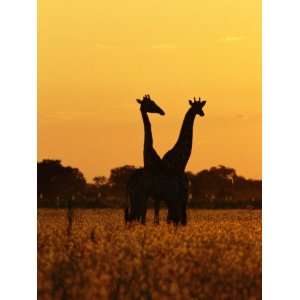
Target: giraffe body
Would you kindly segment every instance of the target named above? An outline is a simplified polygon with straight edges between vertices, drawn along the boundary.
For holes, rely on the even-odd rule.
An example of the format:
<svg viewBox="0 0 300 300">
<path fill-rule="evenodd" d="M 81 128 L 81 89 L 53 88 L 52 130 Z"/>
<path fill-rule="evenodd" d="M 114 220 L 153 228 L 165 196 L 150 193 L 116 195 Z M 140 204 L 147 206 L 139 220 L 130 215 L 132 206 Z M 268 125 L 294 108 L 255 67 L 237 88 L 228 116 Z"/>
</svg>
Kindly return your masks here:
<svg viewBox="0 0 300 300">
<path fill-rule="evenodd" d="M 162 199 L 166 202 L 168 209 L 168 222 L 172 222 L 176 224 L 180 223 L 184 225 L 186 224 L 186 206 L 188 191 L 188 182 L 186 174 L 179 175 L 175 174 L 172 175 L 164 173 L 157 174 L 154 176 L 143 168 L 137 170 L 131 177 L 128 183 L 128 193 L 130 206 L 125 217 L 125 222 L 138 221 L 145 225 L 146 220 L 147 202 L 149 197 L 150 197 L 156 200 L 155 207 L 155 220 L 158 224 L 158 219 L 157 205 Z"/>
</svg>

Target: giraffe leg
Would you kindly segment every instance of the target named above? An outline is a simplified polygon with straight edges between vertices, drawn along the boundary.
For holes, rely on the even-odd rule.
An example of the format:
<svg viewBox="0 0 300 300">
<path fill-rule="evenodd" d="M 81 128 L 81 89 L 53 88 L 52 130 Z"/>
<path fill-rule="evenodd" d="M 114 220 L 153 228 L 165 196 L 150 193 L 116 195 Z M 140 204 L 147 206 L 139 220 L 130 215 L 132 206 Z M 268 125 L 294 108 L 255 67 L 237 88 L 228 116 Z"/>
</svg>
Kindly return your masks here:
<svg viewBox="0 0 300 300">
<path fill-rule="evenodd" d="M 181 223 L 182 225 L 186 225 L 187 223 L 186 207 L 186 203 L 183 203 L 181 214 Z"/>
<path fill-rule="evenodd" d="M 146 195 L 142 195 L 139 199 L 139 213 L 140 221 L 144 226 L 146 223 L 147 206 L 147 202 L 148 196 Z"/>
<path fill-rule="evenodd" d="M 131 221 L 140 221 L 141 217 L 141 213 L 140 202 L 141 198 L 138 192 L 136 191 L 133 196 L 132 198 L 131 213 Z"/>
<path fill-rule="evenodd" d="M 169 224 L 171 223 L 175 223 L 176 219 L 176 209 L 175 204 L 176 204 L 173 198 L 172 201 L 170 201 L 170 205 L 168 209 L 167 223 Z"/>
<path fill-rule="evenodd" d="M 127 223 L 131 223 L 133 219 L 133 196 L 131 193 L 129 196 L 129 204 L 125 209 L 125 222 Z"/>
<path fill-rule="evenodd" d="M 178 225 L 180 220 L 180 209 L 178 209 L 178 206 L 177 208 L 174 215 L 173 221 L 175 225 Z"/>
<path fill-rule="evenodd" d="M 171 221 L 172 217 L 171 219 L 172 214 L 171 211 L 171 207 L 169 203 L 167 206 L 168 207 L 167 216 L 167 223 L 170 224 L 172 220 Z"/>
<path fill-rule="evenodd" d="M 187 216 L 186 212 L 187 204 L 188 195 L 188 191 L 187 190 L 184 194 L 183 199 L 181 211 L 181 223 L 182 225 L 186 225 L 187 223 Z"/>
<path fill-rule="evenodd" d="M 129 221 L 129 210 L 127 206 L 124 211 L 124 217 L 125 223 L 126 225 Z"/>
<path fill-rule="evenodd" d="M 155 199 L 154 204 L 154 224 L 159 224 L 159 213 L 160 205 L 160 201 L 159 199 Z"/>
</svg>

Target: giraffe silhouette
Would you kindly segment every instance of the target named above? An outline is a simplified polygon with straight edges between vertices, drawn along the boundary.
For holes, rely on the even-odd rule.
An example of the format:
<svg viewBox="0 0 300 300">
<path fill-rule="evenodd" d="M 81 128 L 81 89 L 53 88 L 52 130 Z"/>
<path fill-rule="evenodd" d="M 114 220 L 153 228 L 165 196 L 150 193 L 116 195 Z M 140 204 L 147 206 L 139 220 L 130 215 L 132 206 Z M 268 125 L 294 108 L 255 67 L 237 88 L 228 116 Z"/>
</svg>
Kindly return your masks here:
<svg viewBox="0 0 300 300">
<path fill-rule="evenodd" d="M 145 95 L 142 100 L 137 99 L 137 101 L 140 105 L 140 109 L 144 127 L 144 147 L 143 151 L 144 163 L 144 168 L 139 169 L 134 172 L 128 182 L 127 187 L 127 198 L 128 196 L 127 206 L 125 210 L 125 221 L 137 220 L 144 224 L 146 220 L 147 202 L 148 198 L 150 197 L 154 199 L 154 222 L 159 224 L 159 214 L 160 202 L 163 198 L 167 204 L 168 210 L 168 221 L 177 222 L 181 219 L 179 208 L 180 199 L 176 198 L 183 198 L 182 194 L 185 187 L 185 179 L 178 175 L 174 176 L 164 173 L 163 167 L 161 159 L 153 147 L 153 140 L 150 119 L 149 121 L 148 113 L 156 113 L 164 115 L 163 111 L 150 97 L 150 95 Z"/>
<path fill-rule="evenodd" d="M 184 226 L 187 220 L 186 213 L 186 207 L 188 195 L 188 179 L 184 172 L 187 163 L 191 154 L 193 133 L 193 126 L 196 115 L 204 116 L 203 107 L 207 101 L 196 100 L 194 97 L 194 102 L 189 101 L 191 106 L 185 116 L 179 136 L 178 140 L 173 148 L 167 152 L 160 162 L 159 157 L 153 147 L 153 142 L 151 130 L 151 125 L 149 119 L 145 117 L 145 110 L 142 114 L 145 132 L 144 155 L 144 161 L 146 166 L 147 156 L 151 157 L 151 161 L 144 169 L 139 169 L 132 177 L 128 185 L 129 189 L 131 212 L 130 218 L 125 214 L 125 221 L 135 219 L 145 223 L 146 212 L 147 208 L 147 200 L 149 196 L 155 198 L 155 222 L 159 223 L 159 204 L 162 198 L 166 201 L 168 208 L 168 221 L 176 223 L 181 222 Z M 150 101 L 150 96 L 146 95 L 146 100 Z M 144 100 L 137 100 L 141 105 Z"/>
<path fill-rule="evenodd" d="M 153 183 L 151 177 L 156 175 L 161 172 L 162 166 L 161 158 L 157 153 L 153 146 L 153 139 L 151 125 L 148 115 L 148 113 L 156 113 L 161 115 L 165 115 L 164 111 L 151 99 L 149 94 L 144 96 L 142 100 L 138 99 L 136 100 L 140 105 L 140 110 L 144 127 L 144 144 L 143 151 L 144 169 L 138 169 L 131 177 L 127 185 L 128 202 L 130 209 L 127 207 L 125 211 L 125 219 L 138 220 L 145 224 L 147 202 L 149 195 L 149 183 Z M 146 183 L 142 182 L 146 180 Z"/>
<path fill-rule="evenodd" d="M 185 225 L 187 221 L 186 210 L 187 203 L 188 197 L 188 179 L 184 172 L 192 151 L 193 133 L 193 129 L 195 117 L 198 115 L 202 117 L 204 116 L 203 108 L 207 101 L 201 101 L 200 97 L 197 101 L 195 96 L 193 100 L 189 100 L 190 107 L 189 108 L 185 115 L 179 135 L 178 139 L 173 148 L 166 153 L 162 158 L 163 172 L 171 176 L 178 175 L 181 180 L 180 184 L 182 188 L 180 194 L 183 198 L 179 201 L 181 204 L 181 210 L 180 214 L 181 218 L 181 223 Z M 159 219 L 159 198 L 156 203 L 156 210 L 155 214 L 157 219 Z M 172 215 L 167 218 L 172 219 Z"/>
<path fill-rule="evenodd" d="M 163 156 L 162 161 L 165 169 L 169 172 L 179 174 L 184 172 L 192 151 L 193 133 L 193 129 L 195 117 L 198 115 L 202 117 L 204 116 L 203 108 L 207 101 L 201 101 L 200 97 L 197 101 L 194 96 L 194 101 L 189 100 L 190 107 L 186 113 L 183 121 L 179 136 L 177 141 L 171 150 L 170 150 Z"/>
<path fill-rule="evenodd" d="M 162 159 L 163 169 L 166 174 L 173 174 L 170 176 L 178 175 L 181 179 L 182 189 L 180 194 L 182 198 L 179 199 L 180 211 L 180 220 L 183 225 L 187 224 L 187 219 L 186 210 L 188 198 L 188 179 L 185 173 L 185 169 L 191 154 L 192 149 L 193 135 L 193 129 L 195 117 L 198 115 L 202 117 L 204 116 L 203 108 L 207 101 L 201 101 L 200 97 L 197 101 L 194 96 L 194 101 L 189 100 L 190 107 L 186 113 L 184 118 L 177 142 L 175 144 L 172 149 L 165 154 Z M 176 219 L 176 215 L 170 218 Z"/>
<path fill-rule="evenodd" d="M 148 116 L 148 113 L 157 113 L 161 115 L 165 115 L 164 111 L 150 98 L 150 95 L 144 95 L 143 100 L 137 99 L 137 101 L 140 105 L 140 109 L 144 127 L 144 144 L 143 153 L 144 165 L 144 169 L 152 173 L 160 170 L 162 166 L 160 157 L 157 153 L 153 146 L 153 138 L 152 134 L 151 123 Z"/>
</svg>

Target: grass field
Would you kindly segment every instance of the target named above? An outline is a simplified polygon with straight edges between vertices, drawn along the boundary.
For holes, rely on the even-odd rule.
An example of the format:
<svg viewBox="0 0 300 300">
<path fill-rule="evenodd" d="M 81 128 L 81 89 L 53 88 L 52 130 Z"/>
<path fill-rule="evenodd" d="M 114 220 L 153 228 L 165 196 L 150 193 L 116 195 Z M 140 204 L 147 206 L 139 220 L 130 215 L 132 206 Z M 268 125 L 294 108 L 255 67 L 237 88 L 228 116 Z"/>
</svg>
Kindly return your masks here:
<svg viewBox="0 0 300 300">
<path fill-rule="evenodd" d="M 39 209 L 38 214 L 38 299 L 118 299 L 122 300 L 131 299 L 228 299 L 232 300 L 251 299 L 261 299 L 261 211 L 235 210 L 212 211 L 204 210 L 192 210 L 188 211 L 189 221 L 186 227 L 167 225 L 163 219 L 160 225 L 153 225 L 153 216 L 151 211 L 147 215 L 148 222 L 146 226 L 138 225 L 125 226 L 123 222 L 123 212 L 119 210 L 75 210 L 71 235 L 67 236 L 67 212 L 62 210 Z M 166 211 L 161 214 L 164 220 Z"/>
</svg>

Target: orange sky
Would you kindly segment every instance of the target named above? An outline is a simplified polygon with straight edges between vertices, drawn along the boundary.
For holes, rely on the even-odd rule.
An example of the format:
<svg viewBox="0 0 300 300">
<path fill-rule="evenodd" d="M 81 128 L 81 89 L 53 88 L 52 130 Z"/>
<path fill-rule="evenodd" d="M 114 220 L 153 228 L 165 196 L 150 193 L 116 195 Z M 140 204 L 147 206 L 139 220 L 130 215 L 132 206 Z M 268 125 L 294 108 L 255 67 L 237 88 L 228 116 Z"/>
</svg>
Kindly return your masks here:
<svg viewBox="0 0 300 300">
<path fill-rule="evenodd" d="M 88 0 L 38 0 L 38 159 L 48 158 L 61 159 L 64 165 L 78 167 L 89 181 L 96 175 L 108 175 L 111 168 L 127 164 L 142 166 L 143 128 L 138 105 L 135 100 L 147 93 L 167 112 L 165 116 L 151 115 L 155 147 L 161 156 L 175 144 L 185 112 L 188 108 L 188 99 L 194 96 L 200 96 L 207 100 L 204 118 L 197 117 L 194 127 L 194 138 L 192 154 L 187 169 L 195 172 L 216 165 L 222 164 L 235 168 L 239 174 L 253 178 L 261 178 L 261 2 L 256 0 L 192 0 L 188 1 L 152 0 L 146 1 L 128 0 L 110 1 Z"/>
</svg>

